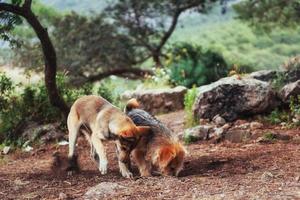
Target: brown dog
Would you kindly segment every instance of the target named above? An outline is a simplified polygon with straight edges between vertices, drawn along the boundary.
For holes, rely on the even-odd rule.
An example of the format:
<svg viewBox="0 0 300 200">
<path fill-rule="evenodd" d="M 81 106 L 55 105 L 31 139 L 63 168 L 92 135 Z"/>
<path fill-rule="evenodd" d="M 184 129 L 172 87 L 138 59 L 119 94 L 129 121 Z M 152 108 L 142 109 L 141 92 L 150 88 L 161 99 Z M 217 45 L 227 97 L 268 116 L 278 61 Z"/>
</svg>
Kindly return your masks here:
<svg viewBox="0 0 300 200">
<path fill-rule="evenodd" d="M 76 155 L 74 154 L 75 150 L 76 141 L 78 134 L 82 127 L 86 127 L 91 131 L 91 135 L 87 131 L 83 131 L 91 146 L 91 151 L 94 155 L 94 158 L 98 161 L 101 174 L 107 174 L 107 165 L 108 163 L 105 150 L 101 141 L 111 139 L 115 140 L 116 144 L 118 158 L 120 171 L 123 177 L 131 178 L 133 174 L 129 171 L 130 157 L 130 153 L 136 145 L 142 135 L 146 134 L 150 131 L 150 127 L 140 126 L 136 126 L 129 117 L 128 117 L 120 110 L 111 104 L 103 98 L 98 96 L 91 95 L 82 97 L 75 101 L 68 116 L 67 122 L 69 133 L 69 152 L 68 156 L 70 165 L 68 169 L 70 171 L 77 169 Z"/>
<path fill-rule="evenodd" d="M 138 108 L 139 104 L 135 99 L 131 99 L 127 104 L 125 111 L 126 113 L 132 120 L 136 125 L 143 125 L 150 126 L 153 134 L 149 134 L 142 137 L 135 148 L 132 153 L 134 159 L 139 169 L 141 176 L 150 176 L 151 174 L 152 168 L 156 168 L 161 174 L 166 175 L 173 175 L 178 176 L 179 172 L 182 170 L 184 158 L 186 153 L 186 151 L 174 133 L 154 117 L 145 111 Z"/>
</svg>

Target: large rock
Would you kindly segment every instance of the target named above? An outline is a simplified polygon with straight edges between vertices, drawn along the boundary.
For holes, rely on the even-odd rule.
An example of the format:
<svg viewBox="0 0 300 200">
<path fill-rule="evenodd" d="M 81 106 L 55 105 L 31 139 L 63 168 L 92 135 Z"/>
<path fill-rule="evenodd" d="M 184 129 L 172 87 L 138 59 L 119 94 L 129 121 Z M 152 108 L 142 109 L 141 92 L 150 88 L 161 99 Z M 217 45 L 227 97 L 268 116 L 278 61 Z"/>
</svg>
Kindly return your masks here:
<svg viewBox="0 0 300 200">
<path fill-rule="evenodd" d="M 116 192 L 126 189 L 126 187 L 122 186 L 117 183 L 109 182 L 103 182 L 99 184 L 93 187 L 92 187 L 84 194 L 83 199 L 88 200 L 100 200 L 108 198 L 113 199 L 114 199 L 113 196 L 114 196 Z"/>
<path fill-rule="evenodd" d="M 227 121 L 232 121 L 245 116 L 261 113 L 272 110 L 277 104 L 277 100 L 276 95 L 269 83 L 250 78 L 245 78 L 241 79 L 235 76 L 221 79 L 218 81 L 208 85 L 203 86 L 198 88 L 199 92 L 198 96 L 194 104 L 193 109 L 194 115 L 199 118 L 204 118 L 211 119 L 218 114 L 222 117 Z"/>
<path fill-rule="evenodd" d="M 143 109 L 153 114 L 162 113 L 166 113 L 172 111 L 180 110 L 184 108 L 184 96 L 187 91 L 186 87 L 181 86 L 177 86 L 179 87 L 164 89 L 138 90 L 131 92 L 126 92 L 122 95 L 122 99 L 127 100 L 132 99 L 130 98 L 135 98 L 139 101 L 141 105 L 141 109 Z"/>
<path fill-rule="evenodd" d="M 286 85 L 281 89 L 281 90 L 279 94 L 279 95 L 281 99 L 284 103 L 289 103 L 290 99 L 290 97 L 298 97 L 296 96 L 300 95 L 300 80 L 297 81 Z"/>
</svg>

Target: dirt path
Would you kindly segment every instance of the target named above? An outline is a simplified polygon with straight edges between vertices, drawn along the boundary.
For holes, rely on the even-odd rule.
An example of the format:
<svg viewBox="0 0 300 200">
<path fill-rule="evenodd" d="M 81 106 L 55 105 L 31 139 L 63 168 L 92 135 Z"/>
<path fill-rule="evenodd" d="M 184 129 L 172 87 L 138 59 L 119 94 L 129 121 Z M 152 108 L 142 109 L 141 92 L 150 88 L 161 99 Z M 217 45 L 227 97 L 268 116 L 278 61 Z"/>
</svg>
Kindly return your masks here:
<svg viewBox="0 0 300 200">
<path fill-rule="evenodd" d="M 108 199 L 230 199 L 300 199 L 300 146 L 298 142 L 276 142 L 272 144 L 260 144 L 252 142 L 245 144 L 235 144 L 224 142 L 217 144 L 209 144 L 205 142 L 194 144 L 187 146 L 189 153 L 185 162 L 185 167 L 179 178 L 169 177 L 155 177 L 132 180 L 127 180 L 121 177 L 118 171 L 116 158 L 113 146 L 108 142 L 109 171 L 107 175 L 102 176 L 97 170 L 96 166 L 89 157 L 88 145 L 84 140 L 80 140 L 79 150 L 82 172 L 70 177 L 63 173 L 55 172 L 50 170 L 53 159 L 52 155 L 54 151 L 58 151 L 62 154 L 67 154 L 67 146 L 48 145 L 41 147 L 30 153 L 17 152 L 4 157 L 0 156 L 0 199 L 58 199 L 60 192 L 64 193 L 71 199 L 82 199 L 82 195 L 91 187 L 101 182 L 116 182 L 127 188 L 117 193 Z M 183 112 L 178 112 L 161 116 L 162 121 L 175 130 L 180 131 L 183 127 Z M 299 130 L 296 130 L 292 133 L 300 135 Z"/>
</svg>

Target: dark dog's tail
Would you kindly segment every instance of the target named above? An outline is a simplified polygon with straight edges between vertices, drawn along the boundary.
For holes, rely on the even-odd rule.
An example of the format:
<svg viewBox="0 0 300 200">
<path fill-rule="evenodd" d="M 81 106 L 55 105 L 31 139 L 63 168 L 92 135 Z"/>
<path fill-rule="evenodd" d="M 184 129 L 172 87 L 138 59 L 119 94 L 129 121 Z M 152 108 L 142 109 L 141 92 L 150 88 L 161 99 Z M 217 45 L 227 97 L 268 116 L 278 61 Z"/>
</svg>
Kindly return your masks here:
<svg viewBox="0 0 300 200">
<path fill-rule="evenodd" d="M 138 99 L 133 98 L 131 99 L 127 102 L 127 103 L 125 107 L 125 113 L 127 113 L 133 109 L 139 108 L 140 106 L 137 100 Z"/>
</svg>

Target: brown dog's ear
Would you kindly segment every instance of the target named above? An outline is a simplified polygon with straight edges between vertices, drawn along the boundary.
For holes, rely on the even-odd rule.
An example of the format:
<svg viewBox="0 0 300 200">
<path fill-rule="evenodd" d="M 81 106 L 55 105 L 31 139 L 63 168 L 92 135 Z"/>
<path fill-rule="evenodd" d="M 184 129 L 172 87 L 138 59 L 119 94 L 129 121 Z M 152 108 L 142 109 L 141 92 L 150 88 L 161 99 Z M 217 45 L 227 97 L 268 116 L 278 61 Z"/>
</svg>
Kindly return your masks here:
<svg viewBox="0 0 300 200">
<path fill-rule="evenodd" d="M 161 148 L 159 152 L 158 159 L 159 157 L 159 164 L 160 166 L 164 166 L 164 167 L 168 165 L 173 158 L 175 158 L 176 154 L 176 150 L 172 147 L 174 146 L 166 146 L 162 148 Z"/>
<path fill-rule="evenodd" d="M 135 127 L 137 128 L 137 134 L 140 136 L 149 134 L 151 131 L 151 127 L 147 126 L 139 126 Z"/>
</svg>

